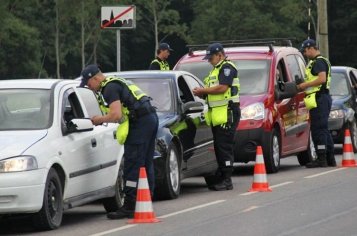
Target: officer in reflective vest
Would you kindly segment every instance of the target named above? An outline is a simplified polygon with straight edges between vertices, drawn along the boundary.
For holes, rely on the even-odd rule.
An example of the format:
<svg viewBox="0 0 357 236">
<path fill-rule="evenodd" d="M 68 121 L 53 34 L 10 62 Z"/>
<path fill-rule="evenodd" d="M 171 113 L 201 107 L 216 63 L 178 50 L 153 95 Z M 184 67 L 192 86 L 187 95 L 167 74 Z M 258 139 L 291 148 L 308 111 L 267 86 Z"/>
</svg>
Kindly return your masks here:
<svg viewBox="0 0 357 236">
<path fill-rule="evenodd" d="M 306 167 L 310 168 L 332 166 L 336 166 L 336 163 L 334 155 L 334 145 L 332 137 L 328 129 L 328 120 L 332 102 L 331 95 L 330 97 L 329 92 L 331 77 L 331 66 L 329 60 L 321 56 L 315 41 L 312 39 L 307 39 L 302 44 L 300 50 L 309 60 L 305 73 L 305 81 L 297 86 L 300 91 L 305 90 L 305 99 L 304 99 L 306 106 L 309 110 L 311 125 L 311 133 L 317 155 L 317 159 L 307 164 Z"/>
<path fill-rule="evenodd" d="M 167 43 L 160 43 L 159 47 L 157 50 L 157 56 L 151 63 L 149 67 L 149 70 L 170 70 L 169 64 L 168 64 L 167 60 L 170 55 L 170 52 L 173 51 Z"/>
<path fill-rule="evenodd" d="M 127 116 L 128 131 L 124 147 L 124 179 L 125 183 L 124 190 L 125 195 L 124 200 L 124 204 L 118 211 L 108 213 L 107 217 L 111 219 L 119 219 L 127 217 L 133 217 L 135 208 L 137 188 L 140 167 L 145 166 L 151 193 L 153 193 L 154 187 L 154 170 L 153 161 L 155 142 L 158 126 L 158 118 L 155 110 L 150 103 L 150 98 L 143 93 L 136 85 L 124 79 L 118 78 L 105 77 L 99 69 L 97 65 L 92 64 L 83 69 L 81 73 L 82 79 L 80 86 L 82 87 L 86 86 L 97 93 L 100 106 L 104 111 L 104 115 L 100 116 L 95 116 L 91 118 L 94 125 L 99 125 L 109 122 L 118 122 L 123 120 L 123 117 Z M 126 110 L 127 114 L 123 115 Z"/>
<path fill-rule="evenodd" d="M 234 157 L 233 153 L 234 141 L 234 134 L 240 119 L 239 96 L 239 91 L 240 87 L 236 65 L 226 59 L 223 47 L 220 43 L 214 43 L 208 46 L 204 59 L 207 59 L 212 64 L 213 68 L 208 77 L 204 79 L 205 88 L 196 88 L 192 91 L 196 96 L 205 97 L 209 108 L 205 116 L 206 121 L 212 128 L 214 140 L 214 147 L 218 168 L 215 175 L 215 181 L 208 185 L 209 189 L 218 191 L 223 190 L 229 190 L 233 189 L 231 177 L 233 170 L 233 165 Z"/>
</svg>

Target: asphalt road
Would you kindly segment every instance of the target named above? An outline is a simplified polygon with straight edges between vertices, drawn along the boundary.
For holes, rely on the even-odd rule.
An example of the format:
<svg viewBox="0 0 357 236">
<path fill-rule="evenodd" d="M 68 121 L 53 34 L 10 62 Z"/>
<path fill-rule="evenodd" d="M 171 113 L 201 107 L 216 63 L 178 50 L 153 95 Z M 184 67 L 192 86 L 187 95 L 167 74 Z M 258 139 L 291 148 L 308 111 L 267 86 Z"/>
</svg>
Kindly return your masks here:
<svg viewBox="0 0 357 236">
<path fill-rule="evenodd" d="M 149 224 L 127 224 L 127 220 L 107 220 L 104 209 L 99 202 L 70 210 L 65 213 L 62 227 L 54 231 L 44 232 L 37 232 L 32 227 L 27 217 L 5 218 L 0 218 L 0 235 L 61 235 L 92 236 L 109 235 L 134 236 L 139 235 L 152 236 L 163 235 L 167 236 L 200 235 L 211 236 L 223 235 L 258 236 L 312 235 L 335 236 L 357 235 L 357 207 L 355 203 L 357 195 L 356 183 L 357 179 L 357 168 L 322 168 L 308 169 L 299 166 L 296 157 L 289 157 L 281 160 L 281 170 L 276 174 L 270 174 L 266 177 L 273 192 L 248 192 L 253 182 L 253 164 L 239 166 L 236 170 L 233 178 L 234 190 L 218 192 L 208 190 L 202 177 L 186 179 L 183 183 L 182 193 L 178 199 L 167 201 L 157 201 L 153 202 L 155 214 L 162 222 Z M 341 155 L 337 155 L 337 159 L 339 166 L 341 163 Z"/>
</svg>

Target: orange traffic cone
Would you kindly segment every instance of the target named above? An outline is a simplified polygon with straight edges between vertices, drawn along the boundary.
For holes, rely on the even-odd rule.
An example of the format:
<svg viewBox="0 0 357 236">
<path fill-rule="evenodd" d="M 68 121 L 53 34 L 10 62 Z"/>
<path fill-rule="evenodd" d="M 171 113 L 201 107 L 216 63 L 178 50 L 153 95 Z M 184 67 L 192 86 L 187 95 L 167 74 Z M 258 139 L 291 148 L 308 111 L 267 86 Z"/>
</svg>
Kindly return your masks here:
<svg viewBox="0 0 357 236">
<path fill-rule="evenodd" d="M 345 136 L 343 148 L 343 154 L 342 163 L 342 167 L 357 167 L 356 162 L 354 158 L 354 154 L 353 147 L 351 142 L 351 138 L 349 129 L 346 129 L 345 132 Z"/>
<path fill-rule="evenodd" d="M 152 205 L 151 196 L 148 183 L 145 167 L 141 167 L 140 169 L 138 186 L 137 193 L 135 210 L 134 215 L 134 219 L 128 221 L 128 223 L 134 224 L 137 223 L 152 223 L 161 222 L 155 216 Z"/>
<path fill-rule="evenodd" d="M 263 154 L 261 146 L 257 146 L 256 155 L 256 160 L 254 168 L 254 174 L 252 186 L 250 190 L 249 189 L 250 192 L 255 191 L 264 192 L 268 192 L 272 191 L 269 186 L 268 182 L 267 181 L 266 171 L 264 161 Z"/>
</svg>

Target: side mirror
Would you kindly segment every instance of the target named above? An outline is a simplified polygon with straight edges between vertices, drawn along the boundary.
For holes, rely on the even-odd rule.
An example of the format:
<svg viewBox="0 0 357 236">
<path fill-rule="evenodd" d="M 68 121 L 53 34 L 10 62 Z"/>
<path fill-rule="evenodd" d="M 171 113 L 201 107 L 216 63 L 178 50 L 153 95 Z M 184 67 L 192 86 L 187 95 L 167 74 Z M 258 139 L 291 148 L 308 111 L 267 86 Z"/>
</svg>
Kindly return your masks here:
<svg viewBox="0 0 357 236">
<path fill-rule="evenodd" d="M 282 90 L 281 91 L 280 86 L 276 86 L 275 89 L 275 99 L 277 100 L 281 100 L 287 98 L 291 98 L 295 96 L 298 92 L 297 87 L 295 82 L 285 82 L 283 88 L 284 86 L 284 90 Z"/>
<path fill-rule="evenodd" d="M 68 122 L 67 127 L 67 133 L 79 132 L 92 131 L 93 129 L 93 124 L 90 119 L 86 118 L 81 118 L 83 119 L 73 119 Z"/>
<path fill-rule="evenodd" d="M 295 75 L 295 79 L 294 77 L 296 84 L 296 85 L 300 84 L 304 82 L 304 79 L 299 77 L 298 75 Z"/>
<path fill-rule="evenodd" d="M 188 102 L 184 104 L 183 105 L 183 113 L 186 114 L 194 113 L 203 112 L 204 108 L 204 104 L 201 102 L 191 101 L 189 102 Z"/>
</svg>

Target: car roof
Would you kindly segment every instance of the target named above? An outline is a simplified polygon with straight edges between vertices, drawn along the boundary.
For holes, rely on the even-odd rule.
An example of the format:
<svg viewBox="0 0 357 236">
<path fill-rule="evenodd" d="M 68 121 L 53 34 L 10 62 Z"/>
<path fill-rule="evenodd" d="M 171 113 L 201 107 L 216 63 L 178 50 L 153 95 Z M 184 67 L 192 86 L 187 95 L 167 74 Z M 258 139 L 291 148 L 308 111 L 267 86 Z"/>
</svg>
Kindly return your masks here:
<svg viewBox="0 0 357 236">
<path fill-rule="evenodd" d="M 102 73 L 106 76 L 116 76 L 131 77 L 129 76 L 141 77 L 160 78 L 177 77 L 181 75 L 186 74 L 196 77 L 192 74 L 188 72 L 184 71 L 175 71 L 171 70 L 167 71 L 153 70 L 140 70 L 136 71 L 124 71 L 114 72 L 110 72 Z"/>
<path fill-rule="evenodd" d="M 283 52 L 290 53 L 300 53 L 296 48 L 287 46 L 274 46 L 272 52 L 268 46 L 240 46 L 238 47 L 225 47 L 224 50 L 226 55 L 228 59 L 253 59 L 257 60 L 262 59 L 273 58 L 275 54 Z M 191 52 L 193 53 L 188 53 L 181 58 L 179 62 L 186 63 L 195 62 L 203 60 L 203 58 L 206 52 L 205 50 L 197 50 Z"/>
<path fill-rule="evenodd" d="M 26 88 L 47 89 L 51 89 L 55 84 L 59 83 L 63 83 L 67 84 L 71 83 L 75 83 L 79 84 L 79 81 L 72 80 L 54 79 L 14 79 L 10 80 L 1 80 L 0 83 L 0 89 L 3 88 Z"/>
<path fill-rule="evenodd" d="M 346 66 L 331 66 L 331 70 L 335 72 L 344 72 L 349 70 L 354 69 L 354 68 Z"/>
</svg>

